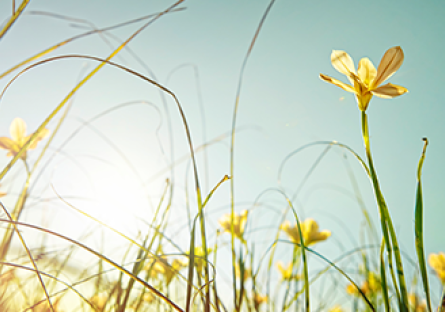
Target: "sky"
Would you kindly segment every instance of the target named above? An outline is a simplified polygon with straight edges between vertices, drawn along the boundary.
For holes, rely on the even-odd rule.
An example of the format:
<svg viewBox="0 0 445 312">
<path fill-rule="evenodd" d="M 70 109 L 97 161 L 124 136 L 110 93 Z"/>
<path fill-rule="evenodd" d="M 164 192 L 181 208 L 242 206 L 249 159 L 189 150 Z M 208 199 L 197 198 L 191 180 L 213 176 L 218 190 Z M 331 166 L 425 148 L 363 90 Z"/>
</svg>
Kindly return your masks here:
<svg viewBox="0 0 445 312">
<path fill-rule="evenodd" d="M 361 134 L 360 113 L 353 95 L 320 80 L 320 72 L 347 82 L 330 64 L 331 50 L 345 50 L 357 64 L 362 57 L 368 57 L 377 66 L 385 51 L 399 45 L 406 55 L 403 64 L 389 82 L 408 88 L 410 92 L 392 100 L 373 98 L 367 111 L 374 161 L 381 184 L 403 251 L 411 258 L 415 257 L 413 225 L 417 166 L 423 145 L 422 138 L 427 136 L 429 143 L 423 169 L 425 254 L 445 251 L 444 167 L 445 133 L 442 76 L 445 66 L 442 60 L 445 6 L 442 1 L 304 1 L 276 0 L 268 15 L 246 64 L 240 91 L 234 163 L 235 210 L 250 209 L 247 237 L 265 250 L 272 242 L 267 239 L 279 226 L 287 203 L 275 189 L 280 188 L 293 198 L 299 217 L 316 219 L 322 229 L 331 229 L 333 244 L 322 243 L 316 249 L 332 259 L 357 245 L 363 220 L 351 180 L 356 180 L 361 196 L 377 225 L 378 213 L 371 186 L 363 170 L 352 155 L 335 146 L 324 153 L 326 145 L 311 146 L 286 159 L 301 147 L 314 142 L 335 140 L 348 146 L 365 158 Z M 169 235 L 187 246 L 186 194 L 190 193 L 190 209 L 196 214 L 187 140 L 181 118 L 173 99 L 148 83 L 112 66 L 106 66 L 75 94 L 67 119 L 53 141 L 40 168 L 42 173 L 34 184 L 24 220 L 45 223 L 69 236 L 78 237 L 97 226 L 59 200 L 56 193 L 74 205 L 129 235 L 135 236 L 152 217 L 168 178 L 175 185 Z M 206 194 L 230 171 L 230 132 L 241 67 L 252 39 L 269 1 L 215 1 L 189 0 L 179 5 L 183 10 L 167 14 L 146 28 L 112 60 L 153 79 L 174 92 L 182 106 L 196 147 L 208 142 L 215 142 L 196 155 L 202 191 Z M 50 46 L 95 27 L 102 28 L 165 10 L 173 1 L 125 1 L 85 0 L 71 1 L 35 0 L 30 2 L 23 15 L 0 42 L 0 73 Z M 9 126 L 14 117 L 24 118 L 30 132 L 35 130 L 83 76 L 97 65 L 95 61 L 71 58 L 50 62 L 25 72 L 4 93 L 0 101 L 0 135 L 9 137 Z M 72 42 L 44 57 L 77 54 L 104 58 L 141 26 L 143 21 L 112 30 L 101 36 L 95 34 Z M 218 217 L 230 211 L 230 186 L 227 181 L 218 189 L 207 208 L 209 238 L 214 240 Z M 3 202 L 10 207 L 25 178 L 24 165 L 18 162 L 2 182 L 2 189 L 9 193 Z M 6 20 L 11 10 L 11 2 L 2 0 L 0 4 L 0 20 Z M 95 230 L 91 244 L 100 247 L 105 230 Z M 106 113 L 71 137 L 81 124 L 101 113 Z M 0 80 L 1 90 L 14 77 L 16 71 Z M 0 150 L 0 166 L 5 166 L 10 159 Z M 62 19 L 38 12 L 58 14 L 78 20 Z M 290 254 L 283 245 L 279 253 L 285 260 Z M 60 114 L 47 127 L 55 129 Z M 32 164 L 38 154 L 29 152 L 29 160 Z M 432 276 L 431 283 L 437 290 L 440 284 Z M 174 172 L 168 167 L 175 161 Z M 322 157 L 313 171 L 309 170 Z"/>
</svg>

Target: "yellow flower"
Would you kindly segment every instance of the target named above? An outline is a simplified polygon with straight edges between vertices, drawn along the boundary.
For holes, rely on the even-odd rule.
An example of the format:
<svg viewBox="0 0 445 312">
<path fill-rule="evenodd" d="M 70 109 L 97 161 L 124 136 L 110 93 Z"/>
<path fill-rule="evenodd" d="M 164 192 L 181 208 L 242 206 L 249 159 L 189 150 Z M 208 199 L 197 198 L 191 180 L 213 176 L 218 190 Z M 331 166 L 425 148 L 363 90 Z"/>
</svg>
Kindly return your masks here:
<svg viewBox="0 0 445 312">
<path fill-rule="evenodd" d="M 11 138 L 5 137 L 0 137 L 0 148 L 8 150 L 7 156 L 15 156 L 30 138 L 32 134 L 26 136 L 26 123 L 20 118 L 16 118 L 11 122 L 10 130 Z M 36 148 L 39 141 L 43 139 L 49 134 L 49 130 L 45 128 L 40 133 L 29 146 L 27 150 L 31 150 Z M 21 155 L 21 159 L 26 160 L 26 151 Z"/>
<path fill-rule="evenodd" d="M 414 312 L 425 312 L 427 311 L 426 300 L 420 301 L 418 297 L 415 293 L 411 293 L 408 297 L 409 303 L 410 303 L 412 307 Z"/>
<path fill-rule="evenodd" d="M 96 294 L 88 300 L 95 306 L 98 311 L 103 311 L 108 301 L 109 296 L 104 292 L 98 294 Z"/>
<path fill-rule="evenodd" d="M 240 215 L 236 214 L 235 213 L 233 222 L 234 221 L 233 225 L 234 231 L 234 235 L 242 241 L 244 241 L 244 240 L 243 236 L 245 227 L 247 220 L 248 212 L 247 210 L 243 210 Z M 218 221 L 223 229 L 223 232 L 226 232 L 231 233 L 231 215 L 230 213 L 228 214 L 224 214 L 222 218 Z"/>
<path fill-rule="evenodd" d="M 366 296 L 370 296 L 374 294 L 375 294 L 381 290 L 381 283 L 379 278 L 375 273 L 371 272 L 370 272 L 366 281 L 364 281 L 360 287 L 360 289 L 363 293 Z M 347 293 L 353 295 L 357 295 L 359 294 L 358 290 L 353 284 L 349 284 L 346 288 Z"/>
<path fill-rule="evenodd" d="M 336 305 L 330 309 L 329 312 L 343 312 L 343 310 L 341 306 L 340 305 Z"/>
<path fill-rule="evenodd" d="M 204 249 L 200 246 L 196 247 L 195 246 L 194 253 L 195 258 L 194 260 L 197 271 L 201 274 L 204 267 L 206 263 Z M 213 249 L 209 248 L 207 250 L 207 255 L 210 255 Z M 191 252 L 186 253 L 189 255 L 190 253 Z"/>
<path fill-rule="evenodd" d="M 347 91 L 355 94 L 360 111 L 366 111 L 369 103 L 373 95 L 383 98 L 393 98 L 409 91 L 406 88 L 388 83 L 382 86 L 381 84 L 394 74 L 400 67 L 404 58 L 403 50 L 398 46 L 386 51 L 379 65 L 377 71 L 369 58 L 362 58 L 359 63 L 357 73 L 352 59 L 346 52 L 338 50 L 334 50 L 331 55 L 331 62 L 334 68 L 341 73 L 347 76 L 351 85 L 346 84 L 341 81 L 322 74 L 320 74 L 320 78 L 325 81 L 333 84 Z"/>
<path fill-rule="evenodd" d="M 148 292 L 143 295 L 143 301 L 149 304 L 154 302 L 156 299 L 155 295 L 152 294 L 154 293 Z"/>
<path fill-rule="evenodd" d="M 279 261 L 276 264 L 277 268 L 280 272 L 282 277 L 282 280 L 288 280 L 292 279 L 301 280 L 304 278 L 299 274 L 295 275 L 293 275 L 293 265 L 291 262 L 285 267 L 283 266 L 283 262 Z"/>
<path fill-rule="evenodd" d="M 267 302 L 268 298 L 267 296 L 264 296 L 257 293 L 256 292 L 253 299 L 254 301 L 254 306 L 255 306 L 257 310 L 261 304 Z"/>
<path fill-rule="evenodd" d="M 319 231 L 319 227 L 316 221 L 308 217 L 304 222 L 300 222 L 301 231 L 303 235 L 303 239 L 306 246 L 308 246 L 317 242 L 325 240 L 331 235 L 331 232 L 327 230 Z M 280 229 L 287 233 L 290 238 L 292 242 L 299 244 L 300 242 L 300 234 L 296 223 L 292 228 L 289 221 L 285 221 L 280 227 Z"/>
<path fill-rule="evenodd" d="M 170 266 L 169 265 L 165 266 L 164 273 L 164 275 L 166 279 L 166 284 L 169 285 L 172 280 L 179 272 L 181 270 L 186 267 L 187 267 L 187 263 L 184 261 L 178 259 L 174 259 Z"/>
<path fill-rule="evenodd" d="M 0 197 L 3 197 L 7 195 L 7 193 L 5 192 L 0 191 Z M 0 185 L 1 187 L 1 183 Z"/>
<path fill-rule="evenodd" d="M 252 273 L 250 268 L 246 268 L 246 267 L 244 268 L 243 281 L 245 281 L 251 277 Z M 235 266 L 235 276 L 239 279 L 241 275 L 241 272 L 240 267 L 238 263 L 236 263 Z"/>
<path fill-rule="evenodd" d="M 445 254 L 444 252 L 440 252 L 437 254 L 433 254 L 435 253 L 430 254 L 428 260 L 429 265 L 433 268 L 435 272 L 443 284 L 445 284 Z"/>
<path fill-rule="evenodd" d="M 158 258 L 147 263 L 145 267 L 146 270 L 150 270 L 151 268 L 150 275 L 153 278 L 157 278 L 159 274 L 164 277 L 167 285 L 169 285 L 172 280 L 179 272 L 181 270 L 187 266 L 187 263 L 178 259 L 174 259 L 170 265 L 167 260 L 162 258 Z"/>
</svg>

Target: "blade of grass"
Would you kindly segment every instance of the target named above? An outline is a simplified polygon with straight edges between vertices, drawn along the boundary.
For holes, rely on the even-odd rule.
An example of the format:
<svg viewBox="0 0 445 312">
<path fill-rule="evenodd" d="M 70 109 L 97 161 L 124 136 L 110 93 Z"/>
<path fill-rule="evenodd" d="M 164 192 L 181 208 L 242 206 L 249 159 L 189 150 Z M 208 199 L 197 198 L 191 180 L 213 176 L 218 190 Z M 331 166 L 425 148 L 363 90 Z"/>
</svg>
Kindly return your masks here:
<svg viewBox="0 0 445 312">
<path fill-rule="evenodd" d="M 438 309 L 438 312 L 445 312 L 445 290 L 442 296 L 442 300 Z"/>
<path fill-rule="evenodd" d="M 1 181 L 6 174 L 15 163 L 28 148 L 46 126 L 55 116 L 66 104 L 71 97 L 105 65 L 111 59 L 121 51 L 127 44 L 147 27 L 162 16 L 177 6 L 185 0 L 179 0 L 174 4 L 145 24 L 135 32 L 94 69 L 81 80 L 68 94 L 62 101 L 45 120 L 38 128 L 25 144 L 24 144 L 20 150 L 3 170 L 0 174 L 0 179 Z M 0 97 L 2 97 L 7 87 L 6 86 Z M 9 82 L 7 86 L 9 86 L 11 82 Z"/>
<path fill-rule="evenodd" d="M 423 202 L 422 189 L 421 178 L 422 168 L 425 157 L 426 150 L 428 143 L 427 138 L 423 138 L 424 142 L 424 145 L 421 157 L 418 164 L 417 175 L 416 205 L 415 206 L 415 243 L 418 260 L 419 269 L 421 274 L 428 310 L 428 311 L 432 312 L 431 305 L 430 292 L 429 287 L 427 271 L 426 263 L 425 258 L 423 240 Z"/>
<path fill-rule="evenodd" d="M 350 283 L 354 285 L 354 286 L 365 301 L 371 310 L 375 312 L 376 311 L 374 307 L 360 288 L 349 276 L 348 274 L 347 274 L 333 262 L 328 259 L 322 255 L 308 247 L 305 246 L 302 250 L 304 249 L 315 255 L 321 259 L 326 262 L 344 276 Z M 283 242 L 296 245 L 300 247 L 302 246 L 298 243 L 296 243 L 288 241 L 283 241 Z"/>
<path fill-rule="evenodd" d="M 188 274 L 187 283 L 186 306 L 186 312 L 189 312 L 191 308 L 192 294 L 192 289 L 194 273 L 195 259 L 195 234 L 196 222 L 197 220 L 203 212 L 203 210 L 214 193 L 224 182 L 230 179 L 230 176 L 225 175 L 206 197 L 202 206 L 202 208 L 195 217 L 193 221 L 193 224 L 191 232 L 191 236 L 189 246 L 189 259 Z M 207 262 L 207 257 L 206 255 L 204 261 Z M 207 254 L 207 251 L 204 252 Z M 210 302 L 207 303 L 210 304 Z"/>
<path fill-rule="evenodd" d="M 102 254 L 87 246 L 75 240 L 63 235 L 58 233 L 35 225 L 22 222 L 18 221 L 14 221 L 7 219 L 0 218 L 0 222 L 5 222 L 14 224 L 16 226 L 18 225 L 37 230 L 69 242 L 87 251 L 92 254 L 101 259 L 121 272 L 134 279 L 164 301 L 174 309 L 180 312 L 184 311 L 170 299 L 155 288 L 137 276 L 134 275 L 129 271 L 122 266 L 113 261 Z"/>
<path fill-rule="evenodd" d="M 386 275 L 384 257 L 385 241 L 386 240 L 382 239 L 380 251 L 380 269 L 381 285 L 383 301 L 385 306 L 385 310 L 386 312 L 390 312 L 390 307 L 388 289 L 388 285 L 386 279 Z"/>
<path fill-rule="evenodd" d="M 67 290 L 71 290 L 79 296 L 82 300 L 88 304 L 93 308 L 95 308 L 94 307 L 75 287 L 52 275 L 45 272 L 39 271 L 40 274 L 66 286 L 66 288 L 50 295 L 50 297 L 53 297 L 66 291 Z M 33 268 L 28 267 L 18 264 L 5 262 L 1 262 L 0 264 L 6 266 L 14 267 L 23 270 L 34 272 L 36 272 L 37 271 Z M 24 312 L 31 310 L 40 304 L 47 301 L 44 299 L 37 302 L 23 311 Z"/>
<path fill-rule="evenodd" d="M 45 294 L 48 303 L 52 312 L 55 312 L 54 308 L 44 282 L 41 275 L 36 263 L 22 235 L 18 229 L 16 224 L 13 223 L 14 230 L 17 234 L 20 240 L 22 245 L 26 251 L 27 255 L 31 262 L 34 268 L 41 286 Z M 13 221 L 13 219 L 4 205 L 0 201 L 0 205 L 10 221 Z M 3 259 L 0 261 L 3 262 Z"/>
<path fill-rule="evenodd" d="M 37 60 L 42 57 L 75 40 L 97 33 L 99 33 L 111 30 L 118 28 L 138 22 L 146 19 L 154 17 L 161 13 L 155 13 L 129 21 L 115 25 L 107 27 L 101 29 L 93 30 L 77 35 L 58 43 L 40 52 L 28 58 L 4 72 L 0 76 L 0 80 L 6 76 L 14 71 L 31 62 Z M 52 16 L 52 13 L 40 12 L 31 11 L 30 14 L 45 14 Z M 176 12 L 184 10 L 186 8 L 178 8 L 170 11 L 168 13 Z"/>
<path fill-rule="evenodd" d="M 22 13 L 28 4 L 29 4 L 30 0 L 23 0 L 18 9 L 16 11 L 15 8 L 15 3 L 14 6 L 14 13 L 0 32 L 0 40 L 2 39 L 5 34 L 6 34 Z"/>
<path fill-rule="evenodd" d="M 244 72 L 249 58 L 257 39 L 261 29 L 275 1 L 276 0 L 271 0 L 264 13 L 256 30 L 247 52 L 244 58 L 240 71 L 233 114 L 232 121 L 231 143 L 230 148 L 230 176 L 232 177 L 230 190 L 231 198 L 231 240 L 232 262 L 233 297 L 235 308 L 237 304 L 237 299 L 236 280 L 235 271 L 236 257 L 234 236 L 234 222 L 235 212 L 234 205 L 235 207 L 234 190 L 234 157 L 235 137 L 236 123 L 237 117 L 242 84 L 244 76 Z"/>
</svg>

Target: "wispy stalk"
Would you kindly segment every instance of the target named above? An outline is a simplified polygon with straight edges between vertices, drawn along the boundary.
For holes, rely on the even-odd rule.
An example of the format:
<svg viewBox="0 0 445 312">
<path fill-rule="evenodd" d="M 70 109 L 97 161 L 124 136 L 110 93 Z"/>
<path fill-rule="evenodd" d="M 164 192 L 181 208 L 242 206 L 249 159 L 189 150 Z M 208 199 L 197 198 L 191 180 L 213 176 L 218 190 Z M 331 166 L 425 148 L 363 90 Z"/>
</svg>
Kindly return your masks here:
<svg viewBox="0 0 445 312">
<path fill-rule="evenodd" d="M 2 39 L 5 34 L 9 31 L 13 24 L 17 21 L 18 17 L 22 14 L 27 5 L 29 4 L 30 0 L 23 0 L 18 9 L 16 11 L 15 8 L 15 3 L 13 3 L 13 14 L 4 27 L 0 31 L 0 40 Z"/>
<path fill-rule="evenodd" d="M 234 301 L 235 309 L 237 309 L 237 299 L 236 278 L 235 274 L 236 254 L 235 249 L 234 230 L 234 226 L 235 211 L 234 207 L 235 203 L 234 192 L 234 153 L 235 141 L 236 123 L 237 117 L 242 84 L 244 76 L 244 72 L 246 67 L 247 62 L 252 51 L 261 29 L 265 21 L 267 16 L 270 11 L 275 0 L 271 0 L 262 17 L 252 40 L 242 64 L 240 71 L 237 90 L 236 94 L 235 103 L 232 120 L 232 131 L 231 135 L 230 156 L 230 176 L 232 177 L 230 186 L 231 200 L 231 240 L 232 262 L 233 293 L 233 297 Z"/>
</svg>

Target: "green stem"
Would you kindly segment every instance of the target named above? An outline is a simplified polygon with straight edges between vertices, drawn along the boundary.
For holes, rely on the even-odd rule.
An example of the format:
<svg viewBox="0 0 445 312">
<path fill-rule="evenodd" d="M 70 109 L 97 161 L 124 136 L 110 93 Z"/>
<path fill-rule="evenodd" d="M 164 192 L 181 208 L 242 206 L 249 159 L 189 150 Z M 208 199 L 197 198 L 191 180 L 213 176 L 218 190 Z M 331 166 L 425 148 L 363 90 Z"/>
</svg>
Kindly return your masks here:
<svg viewBox="0 0 445 312">
<path fill-rule="evenodd" d="M 362 111 L 362 134 L 369 166 L 371 178 L 379 210 L 382 230 L 386 246 L 388 262 L 391 274 L 399 302 L 400 312 L 408 312 L 408 299 L 405 280 L 403 271 L 403 267 L 396 235 L 388 209 L 382 193 L 380 187 L 376 172 L 374 168 L 371 152 L 367 119 L 366 111 Z M 397 286 L 395 279 L 392 263 L 393 251 L 396 264 L 397 274 L 399 282 L 399 289 Z"/>
</svg>

